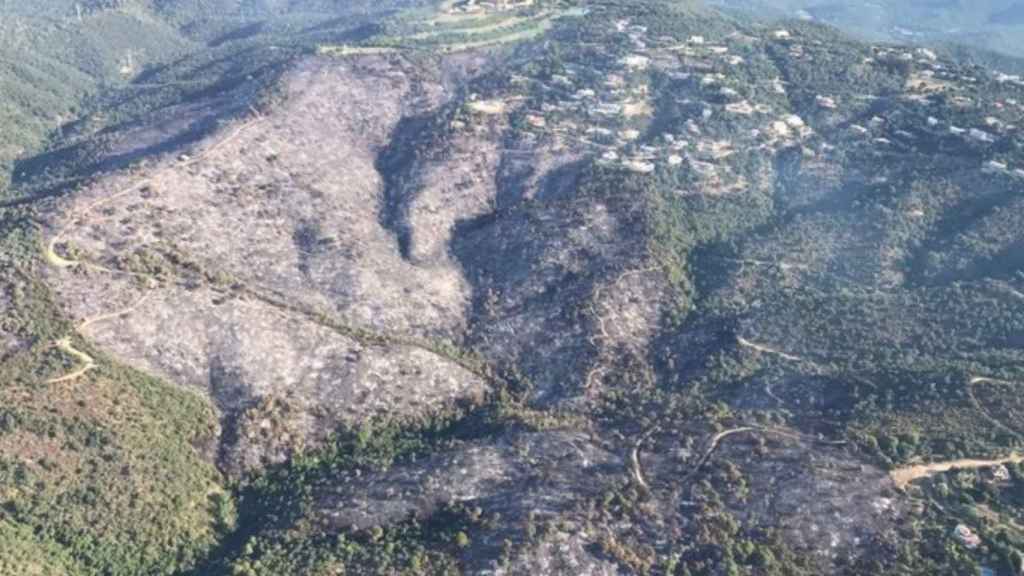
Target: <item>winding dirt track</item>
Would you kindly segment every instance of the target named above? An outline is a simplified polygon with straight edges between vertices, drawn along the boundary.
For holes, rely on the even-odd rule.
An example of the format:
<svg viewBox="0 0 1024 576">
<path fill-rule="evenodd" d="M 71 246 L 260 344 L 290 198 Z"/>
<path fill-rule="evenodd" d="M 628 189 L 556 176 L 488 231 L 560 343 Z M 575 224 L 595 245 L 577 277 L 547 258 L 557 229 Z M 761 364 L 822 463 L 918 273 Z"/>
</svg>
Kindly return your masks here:
<svg viewBox="0 0 1024 576">
<path fill-rule="evenodd" d="M 643 443 L 660 430 L 660 427 L 655 427 L 640 436 L 630 453 L 631 473 L 634 480 L 637 484 L 647 490 L 651 489 L 646 481 L 643 472 L 640 457 L 640 451 Z"/>
<path fill-rule="evenodd" d="M 413 337 L 374 332 L 328 316 L 321 311 L 306 308 L 288 303 L 251 287 L 243 287 L 241 294 L 266 304 L 284 313 L 301 315 L 318 324 L 368 345 L 387 345 L 420 349 L 458 366 L 483 380 L 499 386 L 509 383 L 508 379 L 491 365 L 475 357 L 467 358 L 465 354 L 454 354 L 447 351 L 445 345 Z M 63 268 L 78 266 L 113 275 L 129 276 L 151 281 L 161 282 L 150 275 L 126 270 L 109 268 L 86 260 L 74 260 L 60 255 L 56 249 L 76 221 L 102 205 L 124 195 L 139 191 L 146 185 L 159 180 L 159 172 L 111 195 L 96 200 L 70 216 L 67 222 L 43 248 L 45 258 L 53 266 Z M 234 140 L 244 132 L 260 124 L 265 118 L 253 108 L 253 119 L 244 122 L 234 131 L 193 157 L 168 166 L 163 170 L 179 170 L 198 163 L 213 152 Z M 68 374 L 48 381 L 52 383 L 64 382 L 76 379 L 95 367 L 95 361 L 85 353 L 73 348 L 69 336 L 55 343 L 57 347 L 82 360 L 83 366 Z M 79 331 L 96 323 L 129 314 L 145 302 L 147 295 L 127 309 L 102 315 L 85 321 L 77 327 Z"/>
<path fill-rule="evenodd" d="M 722 440 L 730 436 L 737 434 L 758 431 L 761 429 L 754 427 L 738 427 L 720 432 L 711 437 L 704 453 L 694 470 L 701 468 L 717 449 Z"/>
<path fill-rule="evenodd" d="M 1024 293 L 1021 292 L 1012 288 L 1007 287 L 1007 291 L 1014 296 L 1020 299 L 1024 299 Z"/>
<path fill-rule="evenodd" d="M 771 261 L 751 259 L 723 258 L 719 259 L 723 261 L 746 265 L 769 267 L 776 267 L 783 271 L 793 270 L 793 269 L 806 271 L 810 270 L 810 266 L 805 264 L 800 264 L 782 261 Z"/>
<path fill-rule="evenodd" d="M 980 402 L 974 392 L 974 385 L 981 383 L 988 383 L 1008 385 L 1013 386 L 1015 383 L 1005 380 L 980 376 L 975 376 L 968 379 L 967 390 L 969 399 L 976 409 L 981 412 L 985 418 L 997 427 L 1007 431 L 1013 435 L 1019 437 L 1020 435 L 1017 430 L 991 415 L 991 414 Z"/>
<path fill-rule="evenodd" d="M 770 381 L 766 381 L 764 389 L 766 395 L 772 399 L 780 406 L 786 406 L 786 402 L 773 391 L 772 385 Z"/>
<path fill-rule="evenodd" d="M 902 467 L 892 470 L 889 474 L 896 486 L 903 489 L 914 481 L 948 471 L 955 468 L 976 469 L 996 466 L 1009 463 L 1019 463 L 1024 461 L 1024 455 L 1014 452 L 1009 456 L 997 459 L 961 459 Z M 998 427 L 1006 430 L 1019 437 L 1018 432 L 990 414 L 977 399 L 973 390 L 975 384 L 986 382 L 1000 384 L 1013 385 L 1013 382 L 984 376 L 975 376 L 968 380 L 967 387 L 968 395 L 972 403 L 984 416 L 988 420 Z"/>
<path fill-rule="evenodd" d="M 904 489 L 912 482 L 919 479 L 930 477 L 936 474 L 948 471 L 955 468 L 972 469 L 991 467 L 1009 463 L 1019 463 L 1024 461 L 1024 455 L 1014 453 L 1007 457 L 998 459 L 963 459 L 909 466 L 892 470 L 888 473 L 898 488 Z"/>
<path fill-rule="evenodd" d="M 54 343 L 57 348 L 81 361 L 80 367 L 62 376 L 48 379 L 47 384 L 54 384 L 70 382 L 82 376 L 96 367 L 96 362 L 90 355 L 75 348 L 71 342 L 70 337 L 66 337 Z M 151 291 L 145 294 L 136 302 L 128 307 L 114 312 L 103 314 L 84 320 L 75 329 L 80 332 L 95 324 L 115 319 L 130 314 L 139 308 L 155 293 Z"/>
<path fill-rule="evenodd" d="M 615 338 L 609 333 L 608 326 L 609 321 L 618 333 L 624 333 L 617 325 L 618 318 L 617 314 L 612 314 L 602 302 L 601 296 L 605 288 L 614 288 L 628 277 L 652 273 L 662 270 L 662 266 L 656 265 L 644 268 L 624 271 L 614 281 L 595 287 L 589 303 L 589 307 L 592 318 L 596 321 L 599 334 L 592 335 L 589 340 L 599 356 L 598 360 L 588 372 L 584 382 L 585 389 L 593 391 L 595 384 L 595 375 L 608 373 L 608 369 L 603 365 L 601 356 L 607 351 L 607 346 L 615 342 Z M 643 356 L 638 351 L 640 347 L 638 343 L 626 339 L 624 343 L 629 350 L 638 357 Z M 610 314 L 602 314 L 599 307 Z"/>
<path fill-rule="evenodd" d="M 149 291 L 142 296 L 138 301 L 126 308 L 113 312 L 100 315 L 83 321 L 77 326 L 77 330 L 80 332 L 92 325 L 102 322 L 125 316 L 132 313 L 143 305 L 154 293 L 154 291 Z"/>
<path fill-rule="evenodd" d="M 64 352 L 78 359 L 82 363 L 80 367 L 62 376 L 53 378 L 46 381 L 47 384 L 57 384 L 69 382 L 75 380 L 95 368 L 96 364 L 93 358 L 87 354 L 75 348 L 71 342 L 70 338 L 64 338 L 56 341 L 55 346 Z"/>
<path fill-rule="evenodd" d="M 992 283 L 992 286 L 1016 298 L 1024 300 L 1024 293 L 1016 289 L 1012 285 L 1007 282 L 1001 281 L 997 281 Z"/>
<path fill-rule="evenodd" d="M 753 426 L 742 426 L 718 432 L 707 441 L 707 447 L 699 460 L 690 470 L 683 482 L 684 484 L 688 484 L 694 478 L 710 459 L 720 445 L 726 438 L 743 433 L 755 433 L 770 434 L 790 438 L 797 440 L 805 440 L 806 438 L 797 433 L 773 428 L 765 428 Z"/>
<path fill-rule="evenodd" d="M 56 235 L 45 245 L 44 252 L 45 258 L 51 265 L 61 268 L 67 268 L 79 265 L 83 265 L 92 269 L 113 274 L 144 276 L 139 274 L 120 270 L 115 270 L 92 263 L 69 259 L 62 256 L 56 251 L 57 245 L 61 243 L 71 227 L 76 220 L 85 216 L 99 207 L 116 199 L 131 193 L 140 191 L 144 187 L 159 177 L 159 173 L 153 176 L 143 179 L 116 193 L 98 199 L 72 214 L 67 223 L 59 229 Z M 257 112 L 255 121 L 244 122 L 233 132 L 211 146 L 190 159 L 175 164 L 170 168 L 177 169 L 189 167 L 205 159 L 208 155 L 237 138 L 244 132 L 257 125 L 263 120 Z"/>
<path fill-rule="evenodd" d="M 1010 381 L 988 377 L 975 376 L 970 378 L 969 385 L 987 382 L 989 383 L 1000 384 L 1013 385 L 1014 383 Z"/>
<path fill-rule="evenodd" d="M 140 190 L 146 185 L 159 177 L 158 175 L 141 180 L 118 192 L 98 199 L 72 214 L 65 223 L 43 248 L 45 259 L 52 265 L 59 268 L 69 268 L 82 265 L 87 268 L 111 274 L 149 278 L 145 274 L 113 269 L 93 263 L 70 259 L 60 255 L 56 250 L 57 245 L 61 243 L 75 221 L 86 216 L 97 208 L 118 198 Z M 74 347 L 69 336 L 55 342 L 56 347 L 81 361 L 80 367 L 64 375 L 46 380 L 48 384 L 66 383 L 77 379 L 96 367 L 96 362 L 92 357 Z M 262 117 L 256 112 L 256 120 L 243 123 L 233 132 L 192 158 L 173 166 L 178 169 L 196 164 L 211 153 L 238 137 L 244 132 L 261 121 Z M 91 325 L 129 314 L 143 304 L 152 293 L 147 293 L 138 302 L 127 308 L 116 312 L 103 314 L 84 321 L 75 328 L 80 332 Z"/>
<path fill-rule="evenodd" d="M 754 343 L 745 339 L 744 337 L 737 336 L 737 343 L 741 346 L 749 348 L 760 352 L 778 356 L 783 359 L 795 362 L 802 362 L 804 359 L 798 356 L 792 355 L 770 347 Z"/>
</svg>

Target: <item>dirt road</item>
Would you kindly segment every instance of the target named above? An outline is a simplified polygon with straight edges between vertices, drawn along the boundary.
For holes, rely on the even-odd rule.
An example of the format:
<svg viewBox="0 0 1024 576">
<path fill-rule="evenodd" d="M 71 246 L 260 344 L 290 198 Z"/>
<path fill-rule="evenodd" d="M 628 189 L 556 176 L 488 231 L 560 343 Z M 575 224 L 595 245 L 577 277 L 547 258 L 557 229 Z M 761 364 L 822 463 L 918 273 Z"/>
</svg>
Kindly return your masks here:
<svg viewBox="0 0 1024 576">
<path fill-rule="evenodd" d="M 896 486 L 901 489 L 905 488 L 914 481 L 948 471 L 955 468 L 972 469 L 991 467 L 1009 463 L 1019 463 L 1024 461 L 1023 455 L 1015 453 L 1007 457 L 998 459 L 963 459 L 909 466 L 892 470 L 889 474 Z"/>
<path fill-rule="evenodd" d="M 69 338 L 64 338 L 55 343 L 56 347 L 79 360 L 82 363 L 80 367 L 62 376 L 53 378 L 46 381 L 49 384 L 58 384 L 72 381 L 82 376 L 96 367 L 96 363 L 92 357 L 74 347 Z"/>
<path fill-rule="evenodd" d="M 797 362 L 803 361 L 803 358 L 783 352 L 779 350 L 763 345 L 757 344 L 747 340 L 742 337 L 737 336 L 737 341 L 739 345 L 764 353 L 775 355 L 787 360 Z"/>
</svg>

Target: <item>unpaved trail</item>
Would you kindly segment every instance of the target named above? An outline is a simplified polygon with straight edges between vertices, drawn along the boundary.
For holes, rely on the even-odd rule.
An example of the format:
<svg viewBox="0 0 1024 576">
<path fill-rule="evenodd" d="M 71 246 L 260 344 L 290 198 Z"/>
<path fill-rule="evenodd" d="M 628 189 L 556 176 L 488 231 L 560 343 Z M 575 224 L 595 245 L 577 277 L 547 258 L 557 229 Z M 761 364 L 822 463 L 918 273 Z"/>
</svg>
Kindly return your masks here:
<svg viewBox="0 0 1024 576">
<path fill-rule="evenodd" d="M 766 395 L 775 401 L 781 406 L 785 406 L 786 402 L 773 391 L 772 385 L 770 381 L 766 381 L 764 389 Z"/>
<path fill-rule="evenodd" d="M 160 173 L 138 181 L 114 194 L 97 199 L 71 215 L 68 220 L 46 244 L 44 248 L 44 255 L 47 262 L 58 268 L 68 268 L 79 265 L 84 265 L 89 268 L 97 271 L 114 274 L 142 276 L 136 273 L 111 269 L 100 265 L 66 258 L 57 253 L 56 248 L 62 241 L 76 220 L 84 217 L 99 207 L 131 193 L 140 191 L 146 186 L 159 178 Z M 256 113 L 255 120 L 243 122 L 237 129 L 195 156 L 184 161 L 171 165 L 169 169 L 177 169 L 189 167 L 201 161 L 218 149 L 239 137 L 242 133 L 259 124 L 263 117 Z"/>
<path fill-rule="evenodd" d="M 634 480 L 638 485 L 647 490 L 651 489 L 646 481 L 643 472 L 640 457 L 640 451 L 644 442 L 646 442 L 651 436 L 659 431 L 660 427 L 655 427 L 640 436 L 635 443 L 630 455 L 631 469 L 631 473 Z"/>
<path fill-rule="evenodd" d="M 93 358 L 87 354 L 75 348 L 71 342 L 70 338 L 63 338 L 55 343 L 57 348 L 81 361 L 82 365 L 74 371 L 59 377 L 52 378 L 46 381 L 47 384 L 57 384 L 72 381 L 82 376 L 97 366 Z"/>
<path fill-rule="evenodd" d="M 605 285 L 601 285 L 596 287 L 592 296 L 590 305 L 591 311 L 598 323 L 598 329 L 603 340 L 609 341 L 613 340 L 607 329 L 606 319 L 604 315 L 600 314 L 597 309 L 597 305 L 600 301 L 600 296 L 605 288 L 613 288 L 617 286 L 625 279 L 629 277 L 651 273 L 663 269 L 657 265 L 641 269 L 629 270 L 621 274 L 613 281 Z M 618 316 L 613 316 L 610 320 L 615 324 Z M 591 338 L 592 344 L 596 337 Z M 635 343 L 631 342 L 629 343 L 635 345 Z"/>
<path fill-rule="evenodd" d="M 65 337 L 54 343 L 57 348 L 81 361 L 81 366 L 68 374 L 46 380 L 50 385 L 72 381 L 82 376 L 96 367 L 96 362 L 91 356 L 75 348 L 71 342 L 70 337 Z M 114 312 L 102 314 L 85 320 L 75 328 L 80 332 L 95 324 L 114 319 L 130 314 L 142 306 L 154 292 L 150 291 L 145 294 L 136 302 L 128 307 Z"/>
<path fill-rule="evenodd" d="M 801 362 L 805 360 L 800 357 L 786 353 L 771 347 L 754 343 L 742 337 L 737 336 L 737 343 L 741 346 L 745 347 L 764 353 L 775 355 L 787 360 L 797 362 Z"/>
<path fill-rule="evenodd" d="M 90 326 L 98 323 L 110 320 L 129 315 L 140 307 L 153 295 L 155 291 L 149 291 L 133 304 L 126 308 L 113 312 L 104 314 L 87 319 L 82 322 L 77 326 L 77 330 L 81 332 Z"/>
<path fill-rule="evenodd" d="M 747 426 L 749 427 L 738 427 L 720 432 L 711 437 L 704 455 L 698 465 L 698 468 L 706 461 L 717 448 L 721 442 L 721 441 L 730 436 L 737 434 L 761 430 L 759 428 Z"/>
<path fill-rule="evenodd" d="M 590 299 L 589 305 L 590 313 L 597 323 L 598 333 L 591 336 L 589 341 L 598 353 L 598 360 L 588 373 L 584 382 L 585 389 L 594 391 L 595 377 L 608 371 L 602 363 L 602 357 L 608 350 L 608 345 L 617 341 L 609 332 L 609 322 L 616 333 L 626 334 L 618 325 L 618 316 L 617 311 L 609 309 L 603 302 L 601 297 L 605 288 L 615 288 L 628 277 L 648 274 L 662 270 L 661 264 L 643 268 L 625 271 L 609 283 L 601 285 L 595 287 Z M 644 344 L 626 338 L 623 342 L 629 351 L 638 357 L 643 356 L 639 351 Z"/>
<path fill-rule="evenodd" d="M 1013 285 L 1006 281 L 992 280 L 987 283 L 987 286 L 997 291 L 1011 296 L 1017 299 L 1024 300 L 1024 293 L 1016 289 Z"/>
<path fill-rule="evenodd" d="M 898 488 L 904 489 L 912 482 L 919 479 L 930 477 L 936 474 L 943 473 L 955 468 L 972 469 L 991 467 L 1011 463 L 1017 464 L 1024 461 L 1024 456 L 1018 453 L 1014 453 L 1007 457 L 998 459 L 962 459 L 926 464 L 914 465 L 890 470 L 889 475 Z"/>
<path fill-rule="evenodd" d="M 741 426 L 722 431 L 715 434 L 708 440 L 706 449 L 701 457 L 686 475 L 682 482 L 684 486 L 689 484 L 707 463 L 724 440 L 732 436 L 744 433 L 757 433 L 778 436 L 798 441 L 806 442 L 835 447 L 847 445 L 847 440 L 829 441 L 788 430 L 776 428 L 753 426 Z"/>
<path fill-rule="evenodd" d="M 61 268 L 67 268 L 82 264 L 80 260 L 72 260 L 64 257 L 57 253 L 56 248 L 63 240 L 75 220 L 83 217 L 104 204 L 115 200 L 130 193 L 139 191 L 152 179 L 147 179 L 136 183 L 114 194 L 98 199 L 72 214 L 68 221 L 45 246 L 44 251 L 45 258 L 51 265 Z M 103 266 L 88 263 L 88 267 L 104 271 L 108 271 Z"/>
<path fill-rule="evenodd" d="M 114 194 L 97 199 L 71 215 L 66 223 L 44 246 L 44 258 L 52 265 L 59 268 L 68 268 L 81 265 L 91 269 L 107 273 L 149 278 L 145 275 L 128 271 L 116 270 L 89 262 L 83 262 L 66 258 L 57 253 L 56 247 L 63 239 L 77 219 L 84 217 L 100 206 L 128 194 L 139 191 L 146 185 L 159 178 L 159 173 L 153 176 L 137 182 Z M 82 366 L 69 373 L 47 380 L 47 384 L 57 384 L 73 381 L 95 368 L 97 363 L 91 356 L 75 348 L 69 336 L 54 342 L 57 348 L 79 360 Z M 182 168 L 195 164 L 222 146 L 235 139 L 247 130 L 261 121 L 262 117 L 256 112 L 256 120 L 242 123 L 237 129 L 194 157 L 176 164 L 173 168 Z M 104 314 L 85 320 L 77 326 L 77 330 L 81 331 L 97 323 L 129 314 L 143 304 L 151 293 L 147 293 L 137 302 L 128 308 L 116 312 Z"/>
<path fill-rule="evenodd" d="M 708 440 L 704 453 L 693 467 L 687 477 L 687 479 L 691 478 L 696 475 L 703 466 L 707 463 L 722 441 L 730 436 L 742 433 L 764 431 L 760 428 L 748 426 L 743 426 L 725 430 L 714 435 Z"/>
<path fill-rule="evenodd" d="M 721 442 L 727 437 L 742 433 L 761 431 L 758 427 L 744 426 L 730 429 L 719 432 L 712 436 L 707 442 L 705 450 L 698 460 L 686 474 L 681 484 L 688 487 L 717 449 Z"/>
<path fill-rule="evenodd" d="M 1008 385 L 1013 386 L 1015 383 L 1005 380 L 981 376 L 975 376 L 968 379 L 967 389 L 968 397 L 973 406 L 989 421 L 994 425 L 1007 431 L 1013 435 L 1019 437 L 1019 432 L 993 416 L 980 402 L 974 392 L 974 385 L 981 383 L 988 383 Z"/>
<path fill-rule="evenodd" d="M 801 264 L 782 261 L 771 261 L 751 259 L 721 258 L 724 261 L 747 265 L 771 267 L 776 267 L 783 271 L 787 271 L 792 269 L 803 270 L 810 270 L 810 266 L 805 264 Z"/>
<path fill-rule="evenodd" d="M 1010 385 L 1014 385 L 1014 383 L 1010 381 L 988 377 L 976 376 L 969 379 L 969 385 L 988 382 L 989 383 Z"/>
</svg>

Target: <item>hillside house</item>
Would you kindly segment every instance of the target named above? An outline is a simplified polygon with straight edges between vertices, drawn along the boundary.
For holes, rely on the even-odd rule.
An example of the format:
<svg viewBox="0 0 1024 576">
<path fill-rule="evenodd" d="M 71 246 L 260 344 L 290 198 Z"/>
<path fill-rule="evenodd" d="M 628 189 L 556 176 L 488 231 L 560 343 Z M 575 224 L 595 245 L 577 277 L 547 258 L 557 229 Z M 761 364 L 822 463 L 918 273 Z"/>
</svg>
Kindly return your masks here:
<svg viewBox="0 0 1024 576">
<path fill-rule="evenodd" d="M 728 113 L 743 115 L 751 115 L 755 110 L 748 101 L 742 99 L 742 101 L 726 104 L 725 109 Z"/>
<path fill-rule="evenodd" d="M 983 171 L 986 173 L 1002 173 L 1007 171 L 1008 167 L 1005 163 L 994 160 L 989 160 L 983 167 Z"/>
<path fill-rule="evenodd" d="M 654 172 L 656 166 L 652 163 L 639 159 L 630 159 L 623 161 L 622 165 L 627 169 L 637 173 L 648 174 Z"/>
<path fill-rule="evenodd" d="M 977 548 L 981 543 L 980 537 L 976 534 L 967 526 L 963 524 L 958 524 L 955 528 L 953 532 L 954 537 L 969 549 Z"/>
<path fill-rule="evenodd" d="M 607 116 L 619 116 L 622 112 L 622 105 L 618 103 L 606 103 L 602 102 L 595 105 L 591 109 L 595 114 Z"/>
<path fill-rule="evenodd" d="M 525 121 L 531 126 L 537 128 L 544 128 L 547 124 L 546 120 L 543 116 L 532 114 L 526 116 Z"/>
<path fill-rule="evenodd" d="M 791 133 L 789 125 L 785 122 L 781 120 L 778 120 L 773 122 L 771 126 L 772 130 L 777 136 L 782 137 L 788 137 Z"/>
<path fill-rule="evenodd" d="M 650 65 L 650 58 L 641 54 L 632 54 L 621 58 L 620 63 L 626 67 L 633 70 L 644 70 Z"/>
<path fill-rule="evenodd" d="M 991 143 L 995 142 L 994 136 L 982 130 L 975 128 L 971 128 L 968 132 L 969 137 L 974 140 L 985 143 Z"/>
<path fill-rule="evenodd" d="M 992 473 L 993 479 L 999 482 L 1005 482 L 1009 481 L 1011 477 L 1009 471 L 1005 465 L 999 465 L 992 468 Z"/>
<path fill-rule="evenodd" d="M 837 108 L 837 104 L 834 98 L 829 96 L 817 95 L 815 99 L 816 105 L 820 108 L 831 110 L 835 110 Z"/>
</svg>

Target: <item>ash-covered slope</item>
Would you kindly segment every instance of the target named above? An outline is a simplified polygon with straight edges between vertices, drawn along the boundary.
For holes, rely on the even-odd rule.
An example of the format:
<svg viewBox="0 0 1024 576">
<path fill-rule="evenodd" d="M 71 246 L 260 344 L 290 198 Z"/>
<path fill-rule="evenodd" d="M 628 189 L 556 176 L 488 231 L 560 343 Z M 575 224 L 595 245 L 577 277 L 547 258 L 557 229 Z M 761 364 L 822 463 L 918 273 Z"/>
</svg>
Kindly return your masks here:
<svg viewBox="0 0 1024 576">
<path fill-rule="evenodd" d="M 95 137 L 101 130 L 139 119 L 140 111 L 193 99 L 198 92 L 208 94 L 259 77 L 269 68 L 318 43 L 362 36 L 385 16 L 424 2 L 401 0 L 335 2 L 327 0 L 248 1 L 192 0 L 45 0 L 38 2 L 0 2 L 0 94 L 0 126 L 0 201 L 7 199 L 30 182 L 42 175 L 40 169 L 64 170 L 50 158 L 23 161 L 43 149 L 65 149 L 84 137 Z M 65 154 L 61 161 L 68 163 L 76 159 Z"/>
<path fill-rule="evenodd" d="M 1020 193 L 1024 180 L 1020 125 L 1024 88 L 1015 79 L 913 50 L 860 44 L 810 24 L 783 29 L 744 27 L 699 9 L 645 2 L 586 4 L 583 10 L 531 14 L 551 27 L 540 40 L 496 50 L 437 56 L 368 44 L 298 60 L 281 76 L 274 93 L 194 146 L 97 179 L 61 200 L 45 219 L 45 280 L 82 339 L 122 363 L 204 396 L 217 410 L 220 426 L 203 455 L 229 477 L 240 478 L 237 524 L 198 573 L 273 574 L 401 573 L 592 574 L 934 574 L 1014 562 L 1017 470 L 991 476 L 1021 443 L 1021 428 L 1000 406 L 1021 379 Z M 83 381 L 112 368 L 64 340 L 67 367 L 47 375 L 49 382 Z M 110 155 L 157 132 L 144 128 L 111 138 Z M 960 522 L 982 535 L 984 547 L 965 548 L 950 530 Z M 970 468 L 969 476 L 940 474 L 951 466 Z"/>
</svg>

